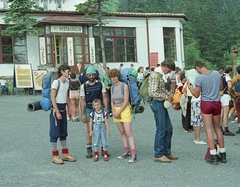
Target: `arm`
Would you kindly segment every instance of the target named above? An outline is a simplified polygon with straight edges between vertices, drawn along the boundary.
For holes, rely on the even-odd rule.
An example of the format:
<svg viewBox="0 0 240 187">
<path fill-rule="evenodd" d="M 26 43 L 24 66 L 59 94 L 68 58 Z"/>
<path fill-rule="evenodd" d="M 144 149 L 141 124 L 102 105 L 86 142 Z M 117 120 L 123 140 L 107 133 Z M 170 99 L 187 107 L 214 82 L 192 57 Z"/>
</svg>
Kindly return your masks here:
<svg viewBox="0 0 240 187">
<path fill-rule="evenodd" d="M 104 118 L 105 123 L 107 131 L 108 136 L 110 136 L 110 129 L 108 121 L 108 119 L 107 114 Z"/>
<path fill-rule="evenodd" d="M 93 121 L 92 117 L 90 117 L 89 126 L 89 136 L 92 136 L 92 133 Z"/>
<path fill-rule="evenodd" d="M 85 113 L 85 107 L 86 105 L 85 96 L 81 96 L 80 99 L 80 107 L 82 119 L 82 122 L 85 123 L 86 122 Z"/>
<path fill-rule="evenodd" d="M 69 96 L 70 95 L 68 94 L 66 99 L 67 101 L 67 105 L 68 113 L 66 113 L 70 115 L 67 117 L 71 118 L 71 108 Z M 68 92 L 69 93 L 69 89 Z"/>
<path fill-rule="evenodd" d="M 108 100 L 106 94 L 106 92 L 103 92 L 102 94 L 104 107 L 107 112 L 108 110 Z"/>
<path fill-rule="evenodd" d="M 196 86 L 195 89 L 191 87 L 189 80 L 187 83 L 188 88 L 194 97 L 197 98 L 200 96 L 201 88 L 201 87 Z"/>
<path fill-rule="evenodd" d="M 62 117 L 58 109 L 56 101 L 56 92 L 57 92 L 55 88 L 53 90 L 52 88 L 51 95 L 51 99 L 52 105 L 55 110 L 55 112 L 57 119 L 61 120 L 62 118 Z"/>
</svg>

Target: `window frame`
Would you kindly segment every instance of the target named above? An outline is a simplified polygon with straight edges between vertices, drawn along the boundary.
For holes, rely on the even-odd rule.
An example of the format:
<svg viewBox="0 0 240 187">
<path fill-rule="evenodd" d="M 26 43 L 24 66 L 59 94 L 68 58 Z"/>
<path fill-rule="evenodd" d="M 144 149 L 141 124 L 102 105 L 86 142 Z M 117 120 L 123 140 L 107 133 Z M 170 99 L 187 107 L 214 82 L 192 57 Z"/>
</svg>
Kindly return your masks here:
<svg viewBox="0 0 240 187">
<path fill-rule="evenodd" d="M 164 51 L 164 55 L 165 59 L 168 58 L 172 59 L 173 60 L 177 60 L 176 42 L 176 28 L 174 27 L 163 27 L 163 37 Z M 175 34 L 171 35 L 165 34 L 164 29 L 174 29 L 174 32 L 173 33 Z M 169 40 L 172 39 L 174 40 L 173 45 L 171 45 L 171 42 L 167 43 L 166 44 L 165 39 Z M 173 48 L 173 49 L 170 48 L 174 47 Z M 175 56 L 174 57 L 174 58 L 171 57 Z"/>
<path fill-rule="evenodd" d="M 108 45 L 105 43 L 104 44 L 105 49 L 106 61 L 108 63 L 130 62 L 137 62 L 137 47 L 136 32 L 136 28 L 134 27 L 103 27 L 103 30 L 107 30 L 108 31 L 104 36 L 104 41 L 106 42 L 108 40 L 112 40 L 112 45 Z M 96 30 L 99 30 L 99 27 L 93 27 L 93 36 L 95 40 L 95 47 L 96 61 L 102 62 L 101 50 L 98 50 L 98 48 L 101 48 L 100 39 L 100 35 L 98 31 Z M 119 55 L 119 51 L 118 51 L 120 47 L 122 47 L 124 52 L 123 52 L 121 56 L 125 59 L 122 60 L 118 60 L 120 59 Z M 133 45 L 127 45 L 127 40 L 133 40 Z M 123 31 L 123 35 L 119 35 L 116 30 L 120 30 L 121 28 Z M 110 49 L 111 46 L 113 47 L 112 51 L 114 52 L 112 53 L 108 53 L 106 49 Z M 128 35 L 126 34 L 128 30 L 132 30 L 132 35 Z M 118 41 L 122 39 L 123 41 L 123 45 L 118 45 Z M 134 59 L 133 61 L 129 60 L 130 57 L 133 57 Z M 129 53 L 129 49 L 133 50 L 133 53 Z M 112 59 L 114 61 L 109 61 L 108 59 Z"/>
</svg>

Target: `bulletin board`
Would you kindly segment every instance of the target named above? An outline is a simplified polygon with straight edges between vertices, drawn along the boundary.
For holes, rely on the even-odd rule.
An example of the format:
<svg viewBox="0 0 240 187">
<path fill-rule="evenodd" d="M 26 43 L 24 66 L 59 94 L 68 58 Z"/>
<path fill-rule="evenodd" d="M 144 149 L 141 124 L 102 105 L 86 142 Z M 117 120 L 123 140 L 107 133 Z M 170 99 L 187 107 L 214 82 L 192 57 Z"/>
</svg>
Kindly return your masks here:
<svg viewBox="0 0 240 187">
<path fill-rule="evenodd" d="M 30 64 L 15 64 L 14 69 L 14 74 L 16 86 L 18 88 L 33 88 L 33 82 L 32 73 L 32 69 Z"/>
</svg>

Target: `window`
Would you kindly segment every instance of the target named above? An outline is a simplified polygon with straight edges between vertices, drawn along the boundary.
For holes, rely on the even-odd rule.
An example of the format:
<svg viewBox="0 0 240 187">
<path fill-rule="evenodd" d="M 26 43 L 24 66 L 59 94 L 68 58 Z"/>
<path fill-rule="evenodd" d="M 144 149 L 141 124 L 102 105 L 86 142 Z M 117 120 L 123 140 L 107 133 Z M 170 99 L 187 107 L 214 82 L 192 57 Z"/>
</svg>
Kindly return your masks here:
<svg viewBox="0 0 240 187">
<path fill-rule="evenodd" d="M 39 6 L 39 0 L 34 0 L 36 6 Z"/>
<path fill-rule="evenodd" d="M 48 8 L 48 0 L 43 0 L 43 7 L 46 11 Z"/>
<path fill-rule="evenodd" d="M 56 3 L 57 7 L 55 8 L 59 9 L 62 9 L 62 4 L 61 0 L 57 0 Z"/>
<path fill-rule="evenodd" d="M 8 4 L 7 0 L 3 0 L 3 8 L 6 9 L 8 8 Z"/>
<path fill-rule="evenodd" d="M 5 63 L 19 63 L 21 64 L 26 63 L 26 56 L 25 37 L 16 37 L 12 38 L 12 37 L 7 36 L 5 37 L 1 37 L 2 51 L 2 62 Z"/>
<path fill-rule="evenodd" d="M 169 58 L 173 60 L 177 60 L 176 53 L 176 45 L 175 32 L 175 28 L 163 28 L 163 32 L 164 46 L 164 50 L 165 58 Z"/>
<path fill-rule="evenodd" d="M 105 27 L 107 28 L 103 28 L 104 39 L 104 43 L 106 59 L 107 62 L 136 62 L 136 39 L 135 28 L 109 28 Z M 102 56 L 100 38 L 99 29 L 98 27 L 94 27 L 93 34 L 94 32 L 95 43 L 96 62 L 102 62 Z"/>
</svg>

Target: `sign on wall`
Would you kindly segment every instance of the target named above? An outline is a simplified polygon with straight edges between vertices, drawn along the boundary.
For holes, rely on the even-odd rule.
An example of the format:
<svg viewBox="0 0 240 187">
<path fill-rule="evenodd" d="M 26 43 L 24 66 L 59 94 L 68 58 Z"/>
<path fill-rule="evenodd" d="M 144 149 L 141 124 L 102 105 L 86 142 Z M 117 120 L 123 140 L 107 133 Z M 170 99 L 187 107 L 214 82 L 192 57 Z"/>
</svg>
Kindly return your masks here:
<svg viewBox="0 0 240 187">
<path fill-rule="evenodd" d="M 89 38 L 89 42 L 90 54 L 90 63 L 92 64 L 96 63 L 95 58 L 95 45 L 94 38 Z"/>
<path fill-rule="evenodd" d="M 74 58 L 73 43 L 73 38 L 71 37 L 67 37 L 67 45 L 68 59 L 68 66 L 74 66 Z"/>
<path fill-rule="evenodd" d="M 31 65 L 27 64 L 28 65 L 16 64 L 15 65 L 14 70 L 16 85 L 17 88 L 33 88 L 33 84 L 32 75 Z"/>
<path fill-rule="evenodd" d="M 67 33 L 82 33 L 82 26 L 71 26 L 55 25 L 51 25 L 51 32 L 56 33 L 64 33 L 62 32 Z"/>
<path fill-rule="evenodd" d="M 40 64 L 46 64 L 46 54 L 45 41 L 45 37 L 39 37 L 39 42 L 40 56 Z"/>
<path fill-rule="evenodd" d="M 35 90 L 42 90 L 42 79 L 43 75 L 47 73 L 47 71 L 45 70 L 34 70 L 32 71 L 33 75 L 34 89 Z"/>
</svg>

